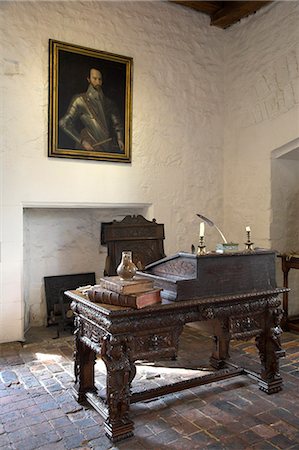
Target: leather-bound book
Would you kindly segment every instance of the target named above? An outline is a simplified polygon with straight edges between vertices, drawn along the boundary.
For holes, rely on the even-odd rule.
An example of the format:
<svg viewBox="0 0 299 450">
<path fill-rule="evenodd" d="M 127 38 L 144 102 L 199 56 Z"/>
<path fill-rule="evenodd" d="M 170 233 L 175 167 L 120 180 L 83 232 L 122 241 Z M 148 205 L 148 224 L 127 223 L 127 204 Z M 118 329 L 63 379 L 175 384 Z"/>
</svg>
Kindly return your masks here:
<svg viewBox="0 0 299 450">
<path fill-rule="evenodd" d="M 101 303 L 138 309 L 161 302 L 161 297 L 160 293 L 161 289 L 153 289 L 146 291 L 138 293 L 132 294 L 123 294 L 112 291 L 104 288 L 100 286 L 95 286 L 97 287 L 92 288 L 87 292 L 90 300 L 97 303 Z"/>
<path fill-rule="evenodd" d="M 155 281 L 145 277 L 139 276 L 135 276 L 133 280 L 123 280 L 118 276 L 112 276 L 110 277 L 104 277 L 100 279 L 100 286 L 111 291 L 123 294 L 133 294 L 150 290 L 152 289 Z"/>
</svg>

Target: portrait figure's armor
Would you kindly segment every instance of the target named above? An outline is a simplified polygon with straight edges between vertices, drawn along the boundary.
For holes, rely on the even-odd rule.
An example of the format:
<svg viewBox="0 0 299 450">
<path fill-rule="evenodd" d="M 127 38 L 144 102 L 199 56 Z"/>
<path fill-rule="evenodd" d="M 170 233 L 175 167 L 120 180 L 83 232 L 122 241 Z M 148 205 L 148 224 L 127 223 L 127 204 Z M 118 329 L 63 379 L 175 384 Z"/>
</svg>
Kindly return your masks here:
<svg viewBox="0 0 299 450">
<path fill-rule="evenodd" d="M 120 151 L 118 144 L 119 141 L 123 141 L 123 127 L 115 103 L 103 94 L 102 89 L 99 93 L 90 85 L 86 93 L 80 94 L 73 97 L 66 113 L 63 118 L 59 121 L 59 125 L 64 132 L 76 142 L 76 148 L 85 150 L 82 141 L 86 141 L 92 146 L 95 151 Z M 83 126 L 79 133 L 78 129 L 78 118 Z"/>
</svg>

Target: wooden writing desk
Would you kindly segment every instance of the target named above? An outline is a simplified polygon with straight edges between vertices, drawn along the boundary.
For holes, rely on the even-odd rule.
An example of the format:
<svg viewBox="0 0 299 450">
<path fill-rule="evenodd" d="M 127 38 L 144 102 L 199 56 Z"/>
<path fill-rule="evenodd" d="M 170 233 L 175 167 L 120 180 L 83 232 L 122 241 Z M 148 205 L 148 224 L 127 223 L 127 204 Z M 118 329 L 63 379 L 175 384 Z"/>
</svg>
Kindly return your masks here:
<svg viewBox="0 0 299 450">
<path fill-rule="evenodd" d="M 279 357 L 284 356 L 280 341 L 281 329 L 279 325 L 282 314 L 279 296 L 285 290 L 281 288 L 234 295 L 218 296 L 180 301 L 157 305 L 138 310 L 93 303 L 76 291 L 68 291 L 64 294 L 72 300 L 71 307 L 75 315 L 75 389 L 76 397 L 79 402 L 88 401 L 105 419 L 105 432 L 112 441 L 117 441 L 133 435 L 134 424 L 129 414 L 130 404 L 181 390 L 240 375 L 246 374 L 257 379 L 261 390 L 269 394 L 277 392 L 282 389 L 282 380 L 279 371 Z M 211 366 L 216 369 L 211 374 L 150 389 L 136 392 L 133 381 L 136 373 L 135 361 L 143 360 L 153 361 L 175 357 L 178 351 L 179 337 L 185 323 L 199 321 L 206 326 L 214 340 L 214 347 L 210 360 Z M 228 363 L 229 353 L 229 343 L 231 339 L 244 340 L 250 339 L 255 336 L 262 366 L 260 375 Z M 100 355 L 107 368 L 105 397 L 101 399 L 95 387 L 94 368 L 96 355 Z"/>
<path fill-rule="evenodd" d="M 294 255 L 282 254 L 278 256 L 282 259 L 282 269 L 284 277 L 284 288 L 288 288 L 288 277 L 290 269 L 299 269 L 299 255 Z M 286 330 L 290 330 L 299 331 L 299 316 L 289 317 L 288 312 L 288 289 L 283 293 L 283 309 L 285 314 L 284 327 Z"/>
</svg>

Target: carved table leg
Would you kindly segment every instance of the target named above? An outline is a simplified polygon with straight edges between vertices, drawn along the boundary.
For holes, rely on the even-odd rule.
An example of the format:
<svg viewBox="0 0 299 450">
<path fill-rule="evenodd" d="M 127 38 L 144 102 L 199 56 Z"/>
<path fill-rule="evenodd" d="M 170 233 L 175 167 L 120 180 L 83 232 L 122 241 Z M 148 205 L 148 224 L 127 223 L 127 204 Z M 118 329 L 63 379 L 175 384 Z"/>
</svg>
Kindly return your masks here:
<svg viewBox="0 0 299 450">
<path fill-rule="evenodd" d="M 267 323 L 265 331 L 256 337 L 256 345 L 259 351 L 262 366 L 261 377 L 259 384 L 260 389 L 268 394 L 276 393 L 282 389 L 282 379 L 279 372 L 279 358 L 285 356 L 285 351 L 282 349 L 280 341 L 280 335 L 282 330 L 279 324 L 283 312 L 279 309 L 269 313 L 269 316 L 266 320 Z"/>
<path fill-rule="evenodd" d="M 224 321 L 226 322 L 221 324 L 221 330 L 218 335 L 214 335 L 214 349 L 210 358 L 210 363 L 213 368 L 218 369 L 225 367 L 227 358 L 229 360 L 229 350 L 230 336 L 228 332 L 228 321 Z"/>
<path fill-rule="evenodd" d="M 106 434 L 111 440 L 115 442 L 133 435 L 134 423 L 129 417 L 130 396 L 131 394 L 130 389 L 131 383 L 136 373 L 136 369 L 135 365 L 129 358 L 129 349 L 127 343 L 122 341 L 118 341 L 117 338 L 107 338 L 103 347 L 102 358 L 106 365 L 107 369 L 107 382 L 106 390 L 107 414 L 108 416 L 105 422 L 105 430 Z"/>
<path fill-rule="evenodd" d="M 80 334 L 78 328 L 75 333 L 75 350 L 74 357 L 75 387 L 74 385 L 76 400 L 80 403 L 85 401 L 87 392 L 95 391 L 94 380 L 94 368 L 96 356 L 96 353 L 83 343 L 80 339 Z"/>
</svg>

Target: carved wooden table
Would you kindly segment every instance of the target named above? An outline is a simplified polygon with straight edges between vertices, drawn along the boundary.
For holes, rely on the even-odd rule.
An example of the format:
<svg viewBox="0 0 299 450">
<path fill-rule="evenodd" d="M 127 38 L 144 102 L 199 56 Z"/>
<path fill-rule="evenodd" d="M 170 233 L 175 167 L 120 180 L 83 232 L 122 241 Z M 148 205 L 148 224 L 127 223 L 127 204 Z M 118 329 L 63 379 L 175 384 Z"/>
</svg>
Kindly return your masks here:
<svg viewBox="0 0 299 450">
<path fill-rule="evenodd" d="M 299 269 L 299 255 L 284 254 L 280 254 L 282 255 L 278 255 L 282 260 L 282 269 L 284 277 L 284 288 L 288 288 L 288 278 L 289 273 L 290 269 Z M 287 330 L 299 331 L 299 316 L 289 317 L 288 310 L 288 289 L 283 293 L 283 309 L 285 314 L 284 329 Z"/>
<path fill-rule="evenodd" d="M 133 435 L 134 424 L 129 414 L 130 403 L 142 401 L 181 390 L 240 375 L 245 374 L 257 379 L 261 390 L 269 394 L 277 392 L 282 389 L 282 379 L 279 373 L 279 357 L 284 356 L 280 341 L 281 329 L 279 325 L 282 313 L 279 295 L 285 291 L 281 287 L 268 291 L 188 300 L 153 306 L 138 310 L 93 303 L 76 291 L 67 291 L 66 295 L 72 300 L 71 306 L 75 315 L 75 391 L 78 402 L 88 401 L 105 419 L 105 432 L 112 441 L 117 441 Z M 185 323 L 199 321 L 206 326 L 214 340 L 214 347 L 210 360 L 211 365 L 215 370 L 207 375 L 162 386 L 153 389 L 135 392 L 132 384 L 136 371 L 135 362 L 140 359 L 153 361 L 175 357 L 178 351 L 179 337 Z M 260 375 L 229 363 L 229 343 L 231 339 L 246 340 L 255 336 L 262 366 Z M 94 367 L 96 355 L 100 355 L 107 369 L 105 398 L 100 398 L 95 387 Z"/>
</svg>

